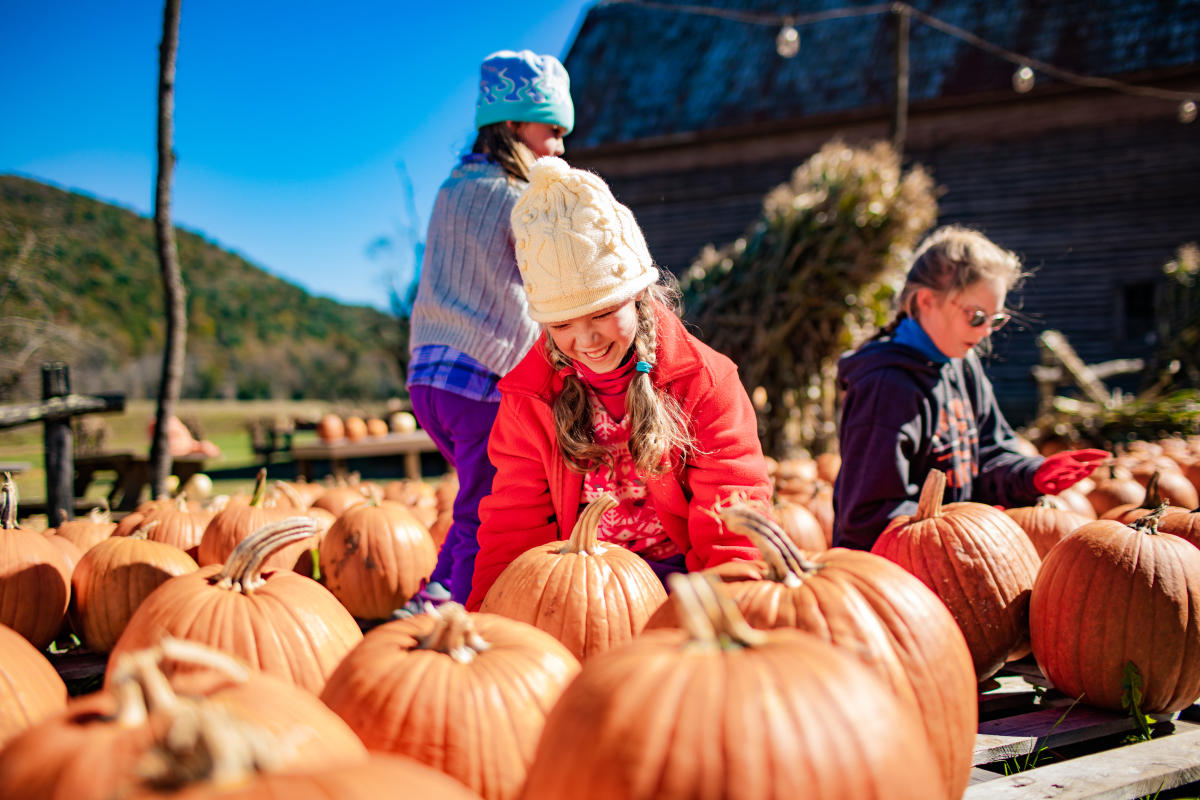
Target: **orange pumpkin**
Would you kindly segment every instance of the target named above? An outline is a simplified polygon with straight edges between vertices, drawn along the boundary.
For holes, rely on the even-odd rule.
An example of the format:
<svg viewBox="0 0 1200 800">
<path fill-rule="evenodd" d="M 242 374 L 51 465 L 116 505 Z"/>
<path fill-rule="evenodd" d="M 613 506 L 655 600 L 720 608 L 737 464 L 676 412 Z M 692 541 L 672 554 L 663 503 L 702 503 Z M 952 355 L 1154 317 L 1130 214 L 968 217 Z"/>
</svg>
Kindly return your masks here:
<svg viewBox="0 0 1200 800">
<path fill-rule="evenodd" d="M 1192 511 L 1176 512 L 1164 512 L 1158 524 L 1158 532 L 1163 533 L 1169 533 L 1177 536 L 1200 548 L 1200 507 Z"/>
<path fill-rule="evenodd" d="M 55 669 L 42 653 L 38 652 L 26 639 L 7 626 L 0 624 L 0 750 L 13 737 L 39 721 L 65 708 L 67 701 L 67 688 Z"/>
<path fill-rule="evenodd" d="M 350 508 L 365 504 L 368 498 L 362 486 L 356 482 L 352 484 L 344 484 L 328 488 L 313 502 L 311 507 L 327 510 L 337 518 Z"/>
<path fill-rule="evenodd" d="M 184 552 L 193 560 L 198 557 L 199 546 L 205 531 L 215 515 L 189 503 L 182 495 L 175 498 L 169 503 L 156 506 L 143 513 L 136 524 L 127 528 L 121 535 L 141 534 L 146 540 L 170 545 Z"/>
<path fill-rule="evenodd" d="M 41 532 L 17 526 L 17 501 L 16 488 L 10 473 L 5 472 L 0 492 L 0 624 L 6 625 L 24 637 L 40 651 L 49 645 L 63 623 L 69 598 L 70 582 L 70 567 L 62 551 Z"/>
<path fill-rule="evenodd" d="M 326 586 L 353 615 L 360 619 L 380 619 L 388 617 L 416 594 L 430 575 L 437 561 L 437 549 L 425 528 L 402 504 L 386 502 L 354 506 L 337 518 L 326 533 L 320 545 L 320 562 Z"/>
<path fill-rule="evenodd" d="M 506 567 L 485 596 L 480 609 L 529 623 L 552 634 L 580 660 L 622 644 L 636 636 L 667 595 L 660 581 L 643 559 L 617 544 L 597 541 L 599 517 L 618 502 L 607 493 L 589 504 L 580 515 L 568 542 L 555 541 L 529 549 Z"/>
<path fill-rule="evenodd" d="M 1113 507 L 1124 504 L 1137 505 L 1145 495 L 1144 487 L 1131 477 L 1127 469 L 1120 468 L 1111 464 L 1103 476 L 1094 475 L 1095 487 L 1086 495 L 1098 517 Z"/>
<path fill-rule="evenodd" d="M 971 655 L 961 631 L 941 600 L 906 570 L 879 556 L 839 547 L 812 555 L 799 552 L 780 527 L 749 505 L 742 504 L 724 510 L 721 517 L 730 531 L 750 537 L 763 555 L 758 579 L 727 582 L 721 585 L 750 625 L 759 629 L 794 628 L 813 634 L 854 655 L 884 679 L 892 695 L 904 703 L 923 724 L 951 798 L 960 798 L 968 783 L 977 728 L 977 687 Z M 666 602 L 648 623 L 645 629 L 678 625 L 675 603 Z M 721 575 L 728 580 L 734 573 L 726 569 Z"/>
<path fill-rule="evenodd" d="M 819 552 L 829 548 L 821 524 L 814 514 L 801 504 L 790 501 L 782 501 L 775 505 L 775 513 L 780 522 L 780 526 L 794 545 L 801 550 L 808 552 Z"/>
<path fill-rule="evenodd" d="M 366 437 L 368 432 L 367 425 L 364 419 L 358 416 L 347 416 L 344 421 L 345 438 L 351 441 L 357 441 Z"/>
<path fill-rule="evenodd" d="M 266 469 L 259 469 L 253 493 L 248 503 L 232 502 L 214 516 L 205 529 L 198 547 L 196 560 L 202 566 L 221 564 L 227 560 L 241 541 L 266 525 L 286 519 L 294 513 L 291 509 L 280 508 L 267 502 Z M 265 567 L 281 569 L 295 569 L 300 561 L 317 542 L 315 537 L 309 540 L 296 542 L 275 552 Z"/>
<path fill-rule="evenodd" d="M 1005 513 L 1018 524 L 1034 545 L 1039 557 L 1043 558 L 1052 546 L 1074 530 L 1091 520 L 1087 517 L 1070 509 L 1054 505 L 1052 499 L 1043 495 L 1034 506 L 1012 508 L 1006 509 Z"/>
<path fill-rule="evenodd" d="M 1131 503 L 1124 503 L 1111 507 L 1099 516 L 1103 519 L 1112 519 L 1122 523 L 1128 524 L 1141 517 L 1149 514 L 1164 505 L 1164 500 L 1159 491 L 1160 472 L 1154 471 L 1147 482 L 1143 498 L 1139 502 Z M 1166 511 L 1170 513 L 1186 511 L 1188 509 L 1177 506 L 1166 506 Z"/>
<path fill-rule="evenodd" d="M 106 654 L 114 647 L 130 618 L 144 599 L 169 578 L 195 571 L 199 567 L 187 553 L 172 545 L 148 539 L 144 532 L 137 532 L 125 537 L 112 537 L 91 548 L 81 559 L 72 576 L 72 598 L 70 608 L 72 627 L 91 651 Z"/>
<path fill-rule="evenodd" d="M 166 581 L 141 603 L 124 630 L 109 660 L 110 670 L 121 654 L 155 645 L 164 634 L 200 642 L 228 653 L 265 672 L 279 676 L 317 694 L 340 660 L 363 637 L 358 625 L 332 594 L 317 582 L 286 569 L 264 574 L 263 569 L 273 552 L 313 537 L 314 523 L 309 518 L 295 517 L 265 526 L 241 542 L 224 565 L 211 565 Z"/>
<path fill-rule="evenodd" d="M 451 775 L 490 800 L 504 800 L 518 795 L 548 714 L 565 686 L 579 671 L 579 662 L 553 637 L 524 623 L 491 614 L 470 614 L 457 604 L 448 603 L 430 613 L 390 622 L 371 630 L 332 675 L 320 698 L 352 727 L 369 749 L 407 755 Z"/>
<path fill-rule="evenodd" d="M 94 508 L 86 516 L 63 522 L 55 529 L 54 534 L 74 543 L 82 555 L 93 545 L 111 536 L 116 527 L 116 523 L 112 521 L 110 512 L 105 508 Z"/>
<path fill-rule="evenodd" d="M 975 667 L 977 679 L 982 681 L 996 672 L 1005 662 L 1028 654 L 1028 617 L 1029 597 L 1039 564 L 1037 550 L 1019 526 L 1002 511 L 981 503 L 962 502 L 941 506 L 946 484 L 945 473 L 932 469 L 923 486 L 916 515 L 895 517 L 873 545 L 871 551 L 901 565 L 933 590 L 947 606 L 965 636 Z"/>
<path fill-rule="evenodd" d="M 853 656 L 812 635 L 789 629 L 758 631 L 749 627 L 724 595 L 701 574 L 671 576 L 672 601 L 680 605 L 684 631 L 648 631 L 629 644 L 588 660 L 550 713 L 523 794 L 523 800 L 585 800 L 718 797 L 739 800 L 803 797 L 809 800 L 936 798 L 948 795 L 918 720 L 891 695 L 877 676 Z"/>
<path fill-rule="evenodd" d="M 1142 680 L 1141 711 L 1147 713 L 1176 711 L 1191 705 L 1200 695 L 1200 560 L 1200 550 L 1179 537 L 1158 531 L 1159 514 L 1153 513 L 1127 525 L 1110 519 L 1086 524 L 1058 543 L 1046 556 L 1034 587 L 1030 612 L 1033 653 L 1045 676 L 1061 691 L 1090 704 L 1122 711 L 1127 664 L 1134 665 Z"/>
<path fill-rule="evenodd" d="M 367 436 L 374 437 L 386 436 L 389 432 L 389 428 L 388 424 L 385 420 L 378 418 L 370 418 L 366 420 L 366 426 Z"/>
<path fill-rule="evenodd" d="M 316 432 L 320 441 L 329 442 L 339 440 L 345 437 L 345 426 L 342 419 L 338 415 L 331 413 L 325 413 L 319 420 L 316 427 Z"/>
<path fill-rule="evenodd" d="M 288 744 L 271 752 L 280 767 L 313 768 L 324 766 L 352 767 L 366 760 L 366 750 L 344 723 L 313 695 L 271 676 L 249 670 L 226 656 L 195 645 L 165 638 L 159 647 L 123 655 L 110 669 L 114 675 L 108 689 L 71 700 L 63 713 L 49 717 L 12 740 L 0 754 L 0 796 L 8 800 L 104 800 L 127 796 L 142 782 L 141 771 L 159 761 L 146 759 L 154 745 L 162 743 L 176 719 L 186 723 L 174 734 L 188 741 L 188 724 L 207 714 L 219 714 L 229 729 L 253 723 Z"/>
</svg>

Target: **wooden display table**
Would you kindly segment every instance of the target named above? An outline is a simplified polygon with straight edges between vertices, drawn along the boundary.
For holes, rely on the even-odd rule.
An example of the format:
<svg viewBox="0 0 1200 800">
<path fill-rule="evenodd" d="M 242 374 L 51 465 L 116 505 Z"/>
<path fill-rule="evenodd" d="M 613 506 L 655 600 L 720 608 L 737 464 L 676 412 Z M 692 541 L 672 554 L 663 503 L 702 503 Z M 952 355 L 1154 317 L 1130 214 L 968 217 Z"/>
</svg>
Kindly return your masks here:
<svg viewBox="0 0 1200 800">
<path fill-rule="evenodd" d="M 347 477 L 346 461 L 355 458 L 372 458 L 404 456 L 406 478 L 421 479 L 420 454 L 427 452 L 438 452 L 435 444 L 427 433 L 421 430 L 411 433 L 390 433 L 383 436 L 369 437 L 353 441 L 346 439 L 292 447 L 291 452 L 298 475 L 308 480 L 312 479 L 312 461 L 329 460 L 331 473 L 338 478 Z"/>
<path fill-rule="evenodd" d="M 149 453 L 128 450 L 89 455 L 78 455 L 74 458 L 75 472 L 74 492 L 76 497 L 84 497 L 96 471 L 111 470 L 117 473 L 108 498 L 110 507 L 114 510 L 125 511 L 133 510 L 138 504 L 142 488 L 151 482 Z M 202 470 L 206 457 L 199 453 L 174 457 L 170 473 L 178 476 L 181 487 L 194 475 Z"/>
</svg>

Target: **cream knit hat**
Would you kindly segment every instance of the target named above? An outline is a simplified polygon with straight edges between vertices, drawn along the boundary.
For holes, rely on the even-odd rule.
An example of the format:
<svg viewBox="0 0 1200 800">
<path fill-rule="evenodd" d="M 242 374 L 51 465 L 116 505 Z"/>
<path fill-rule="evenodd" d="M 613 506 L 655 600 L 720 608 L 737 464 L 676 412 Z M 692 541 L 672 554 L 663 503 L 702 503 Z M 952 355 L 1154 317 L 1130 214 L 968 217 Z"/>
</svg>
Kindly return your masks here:
<svg viewBox="0 0 1200 800">
<path fill-rule="evenodd" d="M 641 231 L 629 209 L 617 202 L 602 179 L 591 172 L 570 168 L 562 159 L 543 156 L 530 169 L 530 183 L 516 203 L 511 214 L 517 260 L 533 320 L 542 323 L 561 322 L 627 301 L 657 281 L 659 271 L 654 267 Z"/>
</svg>

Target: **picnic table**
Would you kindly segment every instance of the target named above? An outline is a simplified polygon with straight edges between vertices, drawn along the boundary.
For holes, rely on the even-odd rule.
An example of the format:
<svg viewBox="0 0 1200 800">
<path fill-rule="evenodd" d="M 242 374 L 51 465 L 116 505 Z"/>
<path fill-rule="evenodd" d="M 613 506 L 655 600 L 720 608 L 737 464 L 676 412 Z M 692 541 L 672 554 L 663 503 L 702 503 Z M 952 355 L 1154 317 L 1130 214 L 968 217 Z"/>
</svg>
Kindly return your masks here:
<svg viewBox="0 0 1200 800">
<path fill-rule="evenodd" d="M 151 482 L 150 455 L 145 451 L 122 450 L 95 454 L 75 456 L 74 492 L 76 497 L 83 497 L 97 472 L 107 470 L 115 471 L 116 477 L 108 497 L 110 508 L 120 511 L 128 511 L 136 508 L 143 488 Z M 202 453 L 174 456 L 170 472 L 179 478 L 180 486 L 184 485 L 191 477 L 203 469 L 206 458 Z"/>
<path fill-rule="evenodd" d="M 346 462 L 350 459 L 404 456 L 405 476 L 411 479 L 421 479 L 420 454 L 427 452 L 437 452 L 437 448 L 430 436 L 423 429 L 409 433 L 389 433 L 385 435 L 353 440 L 345 438 L 328 442 L 320 442 L 292 447 L 290 452 L 298 475 L 310 481 L 313 477 L 313 461 L 329 460 L 331 472 L 338 478 L 348 477 Z"/>
</svg>

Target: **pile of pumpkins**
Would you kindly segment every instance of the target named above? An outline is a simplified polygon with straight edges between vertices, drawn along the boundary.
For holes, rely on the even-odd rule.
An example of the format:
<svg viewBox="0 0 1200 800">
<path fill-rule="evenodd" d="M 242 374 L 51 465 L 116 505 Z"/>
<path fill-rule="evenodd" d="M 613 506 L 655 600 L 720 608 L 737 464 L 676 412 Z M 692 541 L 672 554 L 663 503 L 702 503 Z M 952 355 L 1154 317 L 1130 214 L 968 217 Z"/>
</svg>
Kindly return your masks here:
<svg viewBox="0 0 1200 800">
<path fill-rule="evenodd" d="M 394 411 L 389 414 L 387 419 L 351 414 L 344 417 L 331 412 L 323 414 L 317 422 L 316 431 L 319 440 L 327 443 L 343 441 L 360 441 L 365 439 L 386 436 L 390 433 L 414 433 L 417 428 L 417 422 L 412 413 L 407 411 Z"/>
<path fill-rule="evenodd" d="M 1167 513 L 1156 508 L 1160 494 L 1174 490 L 1165 461 L 1183 473 L 1200 453 L 1195 442 L 1138 447 L 1076 490 L 1088 507 L 1062 496 L 1033 508 L 1001 510 L 977 503 L 942 504 L 944 476 L 932 472 L 915 515 L 894 520 L 871 554 L 829 547 L 823 496 L 836 473 L 836 460 L 776 463 L 774 507 L 731 499 L 711 511 L 758 547 L 762 559 L 672 577 L 670 597 L 642 559 L 597 538 L 597 520 L 614 502 L 603 496 L 584 510 L 568 540 L 532 549 L 505 569 L 475 614 L 452 602 L 414 614 L 410 601 L 432 569 L 437 547 L 428 530 L 453 504 L 454 483 L 324 487 L 260 481 L 251 495 L 199 511 L 177 501 L 149 504 L 90 541 L 66 524 L 51 535 L 21 531 L 0 513 L 0 582 L 10 581 L 10 549 L 46 543 L 40 583 L 25 585 L 23 605 L 1 588 L 0 632 L 0 797 L 208 797 L 423 795 L 490 798 L 960 798 L 968 783 L 976 734 L 978 688 L 1008 660 L 1032 653 L 1056 687 L 1091 704 L 1120 708 L 1130 663 L 1139 671 L 1143 713 L 1180 709 L 1200 697 L 1200 515 L 1194 495 L 1169 496 L 1182 507 Z M 64 622 L 23 629 L 32 597 L 49 598 L 52 573 L 69 574 L 54 537 L 79 539 L 72 590 L 56 600 L 90 648 L 102 646 L 84 621 L 92 604 L 112 625 L 95 627 L 112 640 L 103 689 L 67 702 L 65 686 L 40 652 Z M 151 592 L 88 587 L 87 582 L 135 570 L 87 567 L 94 551 L 120 538 L 172 547 L 194 564 L 166 567 Z M 1142 487 L 1136 500 L 1119 503 L 1116 483 L 1125 480 Z M 182 538 L 179 515 L 213 515 Z"/>
</svg>

